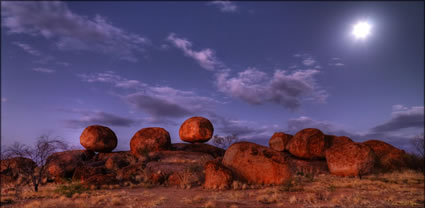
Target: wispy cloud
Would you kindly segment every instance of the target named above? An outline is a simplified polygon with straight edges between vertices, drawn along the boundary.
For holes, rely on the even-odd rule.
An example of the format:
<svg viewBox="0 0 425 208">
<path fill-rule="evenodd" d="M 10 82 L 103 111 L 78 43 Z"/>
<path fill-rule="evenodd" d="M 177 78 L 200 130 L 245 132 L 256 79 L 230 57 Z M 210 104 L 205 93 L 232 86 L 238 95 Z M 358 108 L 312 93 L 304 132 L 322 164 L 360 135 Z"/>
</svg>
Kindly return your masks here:
<svg viewBox="0 0 425 208">
<path fill-rule="evenodd" d="M 215 70 L 218 66 L 222 65 L 221 64 L 215 56 L 215 52 L 211 49 L 208 48 L 200 50 L 201 51 L 196 51 L 192 49 L 192 43 L 186 39 L 177 37 L 176 34 L 172 33 L 168 36 L 167 40 L 171 42 L 174 46 L 182 50 L 185 55 L 192 58 L 197 61 L 200 65 L 202 67 L 205 69 L 210 70 Z"/>
<path fill-rule="evenodd" d="M 199 113 L 211 111 L 215 104 L 220 103 L 212 98 L 197 95 L 195 92 L 176 89 L 166 86 L 152 86 L 137 80 L 130 80 L 120 76 L 110 71 L 102 73 L 84 74 L 78 75 L 83 81 L 93 83 L 107 83 L 112 85 L 117 88 L 125 88 L 133 91 L 133 92 L 119 95 L 120 97 L 134 108 L 143 112 L 150 116 L 148 119 L 151 122 L 169 121 L 170 118 L 178 118 L 191 115 L 195 115 Z"/>
<path fill-rule="evenodd" d="M 88 50 L 108 54 L 118 58 L 130 61 L 137 61 L 136 51 L 142 51 L 148 41 L 146 38 L 139 35 L 127 32 L 121 28 L 115 26 L 111 23 L 103 16 L 97 15 L 92 19 L 72 12 L 64 2 L 47 2 L 1 2 L 2 8 L 2 24 L 7 30 L 7 34 L 26 34 L 35 37 L 43 37 L 50 40 L 54 40 L 58 49 L 65 50 Z"/>
<path fill-rule="evenodd" d="M 50 73 L 54 73 L 55 71 L 55 70 L 47 68 L 39 67 L 35 68 L 34 68 L 31 70 L 38 72 L 50 74 Z"/>
<path fill-rule="evenodd" d="M 213 1 L 207 4 L 212 5 L 218 6 L 217 7 L 221 10 L 219 11 L 226 12 L 236 12 L 238 9 L 237 5 L 233 2 L 229 1 L 222 0 L 224 1 Z"/>
<path fill-rule="evenodd" d="M 24 43 L 18 42 L 14 42 L 12 43 L 22 49 L 29 54 L 36 56 L 41 56 L 42 54 L 41 52 L 35 49 L 29 45 Z"/>
<path fill-rule="evenodd" d="M 337 57 L 333 57 L 328 64 L 329 66 L 338 67 L 342 67 L 346 65 L 342 62 L 342 59 Z"/>
<path fill-rule="evenodd" d="M 132 126 L 140 122 L 140 121 L 123 117 L 109 113 L 101 111 L 92 111 L 72 109 L 73 110 L 62 110 L 64 111 L 76 114 L 77 114 L 81 117 L 78 119 L 71 119 L 65 120 L 66 126 L 72 128 L 77 128 L 86 127 L 90 125 L 97 125 L 116 126 L 127 127 Z"/>
<path fill-rule="evenodd" d="M 396 131 L 408 128 L 418 128 L 423 130 L 424 126 L 424 106 L 414 106 L 409 108 L 401 105 L 393 105 L 393 111 L 391 115 L 391 119 L 382 124 L 378 125 L 371 129 L 372 132 L 389 132 Z"/>
</svg>

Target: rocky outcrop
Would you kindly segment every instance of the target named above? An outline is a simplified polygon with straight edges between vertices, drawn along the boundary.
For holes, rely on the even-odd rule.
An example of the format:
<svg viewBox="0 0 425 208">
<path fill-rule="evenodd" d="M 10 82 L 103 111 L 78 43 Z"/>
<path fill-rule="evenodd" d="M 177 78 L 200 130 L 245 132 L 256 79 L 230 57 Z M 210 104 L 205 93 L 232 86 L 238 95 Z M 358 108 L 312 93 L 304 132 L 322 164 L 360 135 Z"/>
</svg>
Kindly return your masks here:
<svg viewBox="0 0 425 208">
<path fill-rule="evenodd" d="M 109 128 L 104 126 L 96 125 L 91 125 L 93 126 L 88 126 L 82 133 L 80 137 L 80 144 L 87 150 L 89 150 L 97 152 L 111 152 L 117 145 L 117 138 L 114 132 Z"/>
<path fill-rule="evenodd" d="M 176 143 L 172 144 L 172 150 L 191 152 L 196 152 L 207 153 L 214 157 L 214 158 L 221 157 L 224 155 L 225 151 L 224 149 L 213 146 L 209 144 L 197 143 L 190 144 L 186 143 Z"/>
<path fill-rule="evenodd" d="M 120 169 L 129 165 L 131 165 L 137 163 L 138 159 L 137 157 L 133 155 L 130 151 L 119 151 L 121 152 L 101 153 L 97 154 L 94 160 L 99 161 L 103 161 L 105 162 L 105 166 L 107 169 L 116 170 Z"/>
<path fill-rule="evenodd" d="M 197 142 L 200 143 L 206 142 L 210 140 L 213 135 L 214 129 L 212 124 L 208 119 L 201 117 L 194 117 L 187 119 L 181 126 L 179 130 L 179 135 L 182 141 L 193 143 Z"/>
<path fill-rule="evenodd" d="M 207 189 L 227 189 L 231 186 L 233 179 L 233 175 L 230 169 L 229 169 L 223 165 L 219 162 L 215 161 L 210 161 L 205 164 L 204 168 L 205 172 L 205 181 L 203 187 Z"/>
<path fill-rule="evenodd" d="M 5 159 L 0 161 L 0 175 L 1 183 L 4 184 L 14 183 L 18 183 L 18 181 L 21 183 L 27 183 L 31 182 L 29 177 L 34 170 L 37 166 L 35 162 L 32 160 L 28 158 L 20 157 L 15 157 L 13 158 Z"/>
<path fill-rule="evenodd" d="M 53 179 L 57 181 L 61 180 L 63 178 L 72 178 L 74 171 L 77 167 L 82 166 L 84 162 L 89 160 L 95 155 L 93 151 L 83 150 L 69 150 L 71 151 L 58 152 L 51 155 L 47 158 L 46 163 L 46 168 L 49 178 Z"/>
<path fill-rule="evenodd" d="M 249 183 L 256 184 L 283 184 L 291 178 L 293 174 L 289 164 L 290 160 L 290 156 L 288 154 L 280 152 L 274 150 L 254 143 L 246 142 L 239 142 L 231 145 L 226 151 L 222 161 L 222 164 L 231 169 L 235 176 Z"/>
<path fill-rule="evenodd" d="M 287 150 L 286 144 L 287 146 L 287 144 L 293 136 L 288 134 L 286 134 L 283 132 L 275 132 L 269 140 L 269 147 L 277 151 L 283 151 Z"/>
<path fill-rule="evenodd" d="M 373 171 L 376 160 L 375 154 L 372 149 L 368 146 L 364 144 L 358 143 L 347 143 L 340 145 L 336 145 L 326 150 L 326 159 L 330 173 L 335 175 L 342 176 L 360 176 L 365 175 Z"/>
<path fill-rule="evenodd" d="M 149 128 L 144 128 L 135 133 L 130 142 L 131 153 L 136 156 L 144 156 L 150 152 L 155 151 L 167 150 L 171 148 L 171 141 L 170 137 L 169 132 L 162 128 L 156 127 Z"/>
<path fill-rule="evenodd" d="M 378 168 L 385 170 L 383 171 L 399 170 L 403 168 L 407 167 L 405 160 L 406 159 L 406 155 L 405 151 L 399 149 L 389 144 L 382 141 L 376 140 L 371 140 L 363 142 L 363 144 L 367 145 L 372 148 L 377 157 L 378 163 Z"/>
<path fill-rule="evenodd" d="M 302 130 L 295 134 L 289 142 L 288 141 L 287 147 L 290 153 L 295 156 L 304 159 L 325 159 L 325 151 L 329 146 L 327 139 L 325 139 L 325 135 L 318 129 L 312 128 L 308 128 Z"/>
</svg>

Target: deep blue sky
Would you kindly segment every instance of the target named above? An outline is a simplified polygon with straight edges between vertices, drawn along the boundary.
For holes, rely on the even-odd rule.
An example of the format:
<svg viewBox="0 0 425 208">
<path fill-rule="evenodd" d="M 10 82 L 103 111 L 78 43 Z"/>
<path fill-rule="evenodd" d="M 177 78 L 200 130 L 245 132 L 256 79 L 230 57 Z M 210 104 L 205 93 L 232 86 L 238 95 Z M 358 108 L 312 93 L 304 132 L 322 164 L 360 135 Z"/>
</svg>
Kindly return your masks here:
<svg viewBox="0 0 425 208">
<path fill-rule="evenodd" d="M 235 133 L 241 138 L 265 144 L 275 131 L 294 133 L 304 128 L 315 127 L 329 134 L 350 136 L 355 140 L 380 139 L 409 151 L 409 139 L 424 133 L 424 2 L 221 2 L 2 2 L 1 75 L 2 118 L 1 145 L 10 145 L 15 141 L 31 143 L 40 135 L 46 133 L 66 139 L 72 145 L 79 146 L 79 137 L 85 126 L 95 124 L 106 125 L 115 131 L 119 139 L 119 150 L 129 149 L 129 141 L 135 132 L 143 127 L 160 126 L 169 131 L 173 142 L 179 142 L 178 128 L 185 119 L 197 115 L 208 117 L 215 125 L 215 134 L 224 135 Z M 353 25 L 360 21 L 368 21 L 372 26 L 371 35 L 360 41 L 351 34 Z"/>
</svg>

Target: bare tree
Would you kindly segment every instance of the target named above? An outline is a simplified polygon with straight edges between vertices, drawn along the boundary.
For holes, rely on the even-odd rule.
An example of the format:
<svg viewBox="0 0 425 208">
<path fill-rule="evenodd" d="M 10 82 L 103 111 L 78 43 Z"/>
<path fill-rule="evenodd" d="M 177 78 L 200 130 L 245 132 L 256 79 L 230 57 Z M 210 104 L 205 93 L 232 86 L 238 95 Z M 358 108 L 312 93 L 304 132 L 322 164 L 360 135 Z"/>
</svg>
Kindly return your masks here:
<svg viewBox="0 0 425 208">
<path fill-rule="evenodd" d="M 425 148 L 424 137 L 424 133 L 417 135 L 413 138 L 410 140 L 411 144 L 415 150 L 418 155 L 423 158 L 425 157 Z"/>
<path fill-rule="evenodd" d="M 223 137 L 216 135 L 213 136 L 212 141 L 214 145 L 221 148 L 226 149 L 232 144 L 238 141 L 239 141 L 239 139 L 236 134 L 231 134 L 233 135 L 230 135 Z"/>
<path fill-rule="evenodd" d="M 28 158 L 34 161 L 38 167 L 37 168 L 29 167 L 19 167 L 19 173 L 31 181 L 34 188 L 34 191 L 38 191 L 39 184 L 41 183 L 42 179 L 46 172 L 45 166 L 47 161 L 48 156 L 60 150 L 66 150 L 67 146 L 65 142 L 58 138 L 51 139 L 49 135 L 43 135 L 38 137 L 36 142 L 34 146 L 23 144 L 16 142 L 10 146 L 5 149 L 4 154 L 5 158 L 10 158 L 19 157 Z"/>
</svg>

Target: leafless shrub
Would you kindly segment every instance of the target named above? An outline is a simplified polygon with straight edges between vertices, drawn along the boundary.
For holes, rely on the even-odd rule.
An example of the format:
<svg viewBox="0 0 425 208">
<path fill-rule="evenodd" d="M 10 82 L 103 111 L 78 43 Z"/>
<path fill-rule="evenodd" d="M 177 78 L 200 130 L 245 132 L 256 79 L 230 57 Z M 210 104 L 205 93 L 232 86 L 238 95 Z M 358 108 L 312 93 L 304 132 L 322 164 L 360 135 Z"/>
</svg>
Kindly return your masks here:
<svg viewBox="0 0 425 208">
<path fill-rule="evenodd" d="M 213 136 L 212 141 L 214 145 L 221 148 L 226 149 L 232 144 L 239 141 L 239 139 L 236 134 L 232 134 L 224 137 L 216 135 Z"/>
<path fill-rule="evenodd" d="M 424 137 L 424 133 L 417 135 L 409 141 L 415 150 L 418 155 L 423 158 L 425 157 L 425 148 Z"/>
<path fill-rule="evenodd" d="M 28 158 L 34 161 L 38 167 L 37 168 L 29 167 L 19 167 L 18 170 L 20 175 L 31 181 L 34 188 L 34 191 L 38 191 L 39 184 L 41 183 L 43 176 L 47 173 L 45 168 L 47 157 L 56 152 L 60 150 L 64 150 L 68 149 L 67 144 L 58 138 L 51 138 L 48 134 L 38 137 L 36 142 L 34 146 L 31 146 L 17 142 L 10 146 L 6 148 L 2 154 L 2 159 L 8 159 L 16 157 L 21 157 Z M 18 185 L 23 185 L 22 183 Z"/>
</svg>

